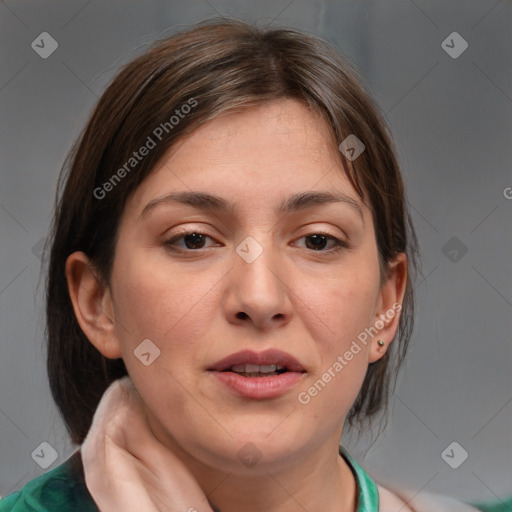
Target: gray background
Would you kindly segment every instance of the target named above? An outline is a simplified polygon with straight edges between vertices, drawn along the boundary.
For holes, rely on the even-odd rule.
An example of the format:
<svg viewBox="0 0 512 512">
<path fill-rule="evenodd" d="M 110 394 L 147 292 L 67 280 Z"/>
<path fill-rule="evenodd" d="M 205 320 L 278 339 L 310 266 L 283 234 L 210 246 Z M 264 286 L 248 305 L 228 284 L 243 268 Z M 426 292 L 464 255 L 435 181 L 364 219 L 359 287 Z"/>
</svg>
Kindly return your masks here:
<svg viewBox="0 0 512 512">
<path fill-rule="evenodd" d="M 511 200 L 505 196 L 511 185 L 512 36 L 510 1 L 311 1 L 241 2 L 210 0 L 186 2 L 140 1 L 6 1 L 0 3 L 0 143 L 1 165 L 0 210 L 0 494 L 6 494 L 44 471 L 30 455 L 44 440 L 60 454 L 50 470 L 73 452 L 50 395 L 45 370 L 43 335 L 43 285 L 37 288 L 40 270 L 39 241 L 47 235 L 58 169 L 98 98 L 120 65 L 144 51 L 148 43 L 207 17 L 225 13 L 250 21 L 271 22 L 293 26 L 325 37 L 356 65 L 392 127 L 406 181 L 408 195 L 422 250 L 423 272 L 416 285 L 418 301 L 417 320 L 406 369 L 391 400 L 391 414 L 387 432 L 370 447 L 368 435 L 358 440 L 344 434 L 343 443 L 377 481 L 422 492 L 439 492 L 466 499 L 497 499 L 512 493 L 512 464 L 511 223 Z M 45 30 L 60 44 L 50 58 L 42 59 L 30 45 Z M 458 469 L 452 469 L 440 455 L 455 440 L 470 456 Z M 455 30 L 470 44 L 467 50 L 455 60 L 440 45 Z M 452 237 L 456 237 L 455 246 L 442 249 Z"/>
</svg>

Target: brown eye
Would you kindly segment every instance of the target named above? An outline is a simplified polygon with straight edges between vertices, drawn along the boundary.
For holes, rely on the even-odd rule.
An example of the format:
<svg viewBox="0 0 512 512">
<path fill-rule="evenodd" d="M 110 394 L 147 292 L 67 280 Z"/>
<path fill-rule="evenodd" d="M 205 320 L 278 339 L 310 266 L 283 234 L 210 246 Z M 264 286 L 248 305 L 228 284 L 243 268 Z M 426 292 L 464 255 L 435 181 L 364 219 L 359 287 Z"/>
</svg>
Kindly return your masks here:
<svg viewBox="0 0 512 512">
<path fill-rule="evenodd" d="M 205 239 L 204 240 L 204 235 L 197 233 L 194 232 L 183 237 L 185 244 L 187 248 L 192 249 L 203 248 Z"/>
<path fill-rule="evenodd" d="M 164 245 L 169 248 L 184 251 L 191 251 L 205 248 L 205 241 L 207 238 L 211 239 L 211 237 L 205 234 L 195 231 L 190 231 L 188 232 L 181 233 L 168 240 L 164 241 Z M 183 240 L 184 245 L 178 246 L 177 241 Z"/>
<path fill-rule="evenodd" d="M 344 248 L 348 248 L 348 244 L 345 242 L 331 235 L 320 233 L 316 233 L 314 234 L 308 235 L 301 238 L 306 240 L 306 247 L 315 251 L 328 252 L 336 251 Z M 325 251 L 325 248 L 329 241 L 333 243 L 333 249 Z"/>
</svg>

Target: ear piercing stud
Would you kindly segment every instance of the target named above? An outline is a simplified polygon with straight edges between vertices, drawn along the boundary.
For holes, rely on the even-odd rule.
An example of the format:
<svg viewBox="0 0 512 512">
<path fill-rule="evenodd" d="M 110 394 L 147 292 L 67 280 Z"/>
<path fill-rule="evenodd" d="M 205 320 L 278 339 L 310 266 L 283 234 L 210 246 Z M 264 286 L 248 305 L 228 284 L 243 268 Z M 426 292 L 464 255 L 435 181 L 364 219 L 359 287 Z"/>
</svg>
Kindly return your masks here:
<svg viewBox="0 0 512 512">
<path fill-rule="evenodd" d="M 381 352 L 384 345 L 385 344 L 383 340 L 378 340 L 378 342 L 377 342 L 379 346 L 378 351 Z"/>
</svg>

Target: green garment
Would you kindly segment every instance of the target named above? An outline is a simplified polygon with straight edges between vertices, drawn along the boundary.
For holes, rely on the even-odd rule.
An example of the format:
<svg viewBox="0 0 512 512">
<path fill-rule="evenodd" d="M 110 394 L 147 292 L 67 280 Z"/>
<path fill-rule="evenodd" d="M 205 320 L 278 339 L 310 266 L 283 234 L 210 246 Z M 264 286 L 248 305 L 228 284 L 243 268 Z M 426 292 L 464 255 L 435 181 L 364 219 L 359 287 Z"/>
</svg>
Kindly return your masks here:
<svg viewBox="0 0 512 512">
<path fill-rule="evenodd" d="M 356 507 L 356 512 L 378 512 L 379 508 L 379 498 L 377 485 L 355 460 L 348 453 L 341 445 L 339 451 L 339 452 L 346 462 L 354 475 L 358 489 Z"/>
<path fill-rule="evenodd" d="M 98 508 L 94 502 L 85 484 L 80 452 L 76 451 L 73 455 L 60 465 L 49 471 L 31 480 L 20 490 L 12 493 L 0 500 L 0 512 L 99 512 Z"/>
<path fill-rule="evenodd" d="M 21 490 L 13 492 L 0 501 L 0 512 L 99 512 L 85 484 L 83 474 L 83 468 L 79 451 L 76 451 L 70 458 L 60 465 L 28 482 Z M 351 469 L 355 477 L 358 489 L 357 512 L 378 512 L 379 506 L 378 489 L 376 484 L 354 459 L 348 454 L 344 448 L 340 446 L 340 454 L 345 460 Z M 468 503 L 484 512 L 512 512 L 512 495 L 505 502 L 495 503 Z"/>
<path fill-rule="evenodd" d="M 504 501 L 486 502 L 478 502 L 474 501 L 470 502 L 465 502 L 483 512 L 512 512 L 512 494 Z"/>
</svg>

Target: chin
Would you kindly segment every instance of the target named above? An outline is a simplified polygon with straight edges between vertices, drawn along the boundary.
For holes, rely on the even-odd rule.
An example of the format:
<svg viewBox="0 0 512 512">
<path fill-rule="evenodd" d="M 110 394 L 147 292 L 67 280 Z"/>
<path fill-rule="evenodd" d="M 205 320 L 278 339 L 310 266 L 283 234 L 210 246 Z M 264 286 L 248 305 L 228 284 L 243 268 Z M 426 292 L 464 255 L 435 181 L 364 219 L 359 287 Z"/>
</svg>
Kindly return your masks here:
<svg viewBox="0 0 512 512">
<path fill-rule="evenodd" d="M 243 468 L 253 472 L 258 468 L 268 470 L 276 470 L 280 467 L 284 468 L 293 463 L 294 452 L 302 443 L 295 443 L 291 442 L 292 436 L 280 434 L 270 435 L 260 432 L 259 436 L 254 434 L 237 437 L 232 444 L 234 448 L 234 459 L 239 469 Z"/>
</svg>

